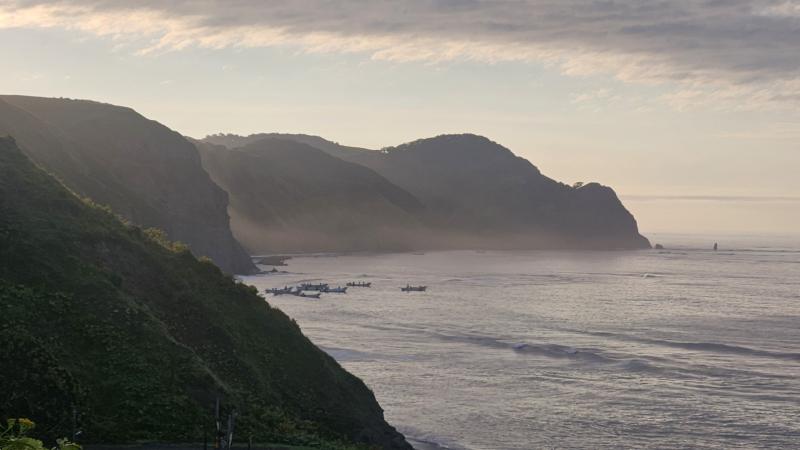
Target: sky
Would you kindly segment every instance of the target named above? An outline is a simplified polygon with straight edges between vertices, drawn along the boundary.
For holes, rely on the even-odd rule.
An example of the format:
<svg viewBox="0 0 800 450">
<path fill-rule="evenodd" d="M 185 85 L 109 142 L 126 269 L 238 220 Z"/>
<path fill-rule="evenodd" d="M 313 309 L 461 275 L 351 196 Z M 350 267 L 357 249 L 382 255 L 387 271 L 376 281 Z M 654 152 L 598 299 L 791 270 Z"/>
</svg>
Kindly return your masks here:
<svg viewBox="0 0 800 450">
<path fill-rule="evenodd" d="M 291 0 L 168 1 L 80 0 L 52 1 L 0 0 L 0 84 L 2 93 L 91 99 L 127 106 L 186 135 L 199 138 L 211 133 L 299 132 L 319 135 L 347 145 L 380 148 L 438 134 L 467 132 L 485 135 L 533 162 L 546 175 L 567 183 L 597 181 L 614 187 L 645 233 L 800 234 L 800 0 L 731 0 Z"/>
</svg>

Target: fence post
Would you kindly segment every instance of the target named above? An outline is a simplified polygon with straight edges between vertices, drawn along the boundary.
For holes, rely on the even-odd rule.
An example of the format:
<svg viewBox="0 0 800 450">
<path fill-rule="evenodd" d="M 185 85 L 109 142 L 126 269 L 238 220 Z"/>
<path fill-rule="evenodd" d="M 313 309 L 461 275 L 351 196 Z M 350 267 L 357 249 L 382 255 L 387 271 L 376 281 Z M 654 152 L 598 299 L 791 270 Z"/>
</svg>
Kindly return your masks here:
<svg viewBox="0 0 800 450">
<path fill-rule="evenodd" d="M 77 410 L 76 406 L 73 405 L 72 412 L 72 442 L 76 442 L 77 438 L 78 431 L 77 428 Z"/>
</svg>

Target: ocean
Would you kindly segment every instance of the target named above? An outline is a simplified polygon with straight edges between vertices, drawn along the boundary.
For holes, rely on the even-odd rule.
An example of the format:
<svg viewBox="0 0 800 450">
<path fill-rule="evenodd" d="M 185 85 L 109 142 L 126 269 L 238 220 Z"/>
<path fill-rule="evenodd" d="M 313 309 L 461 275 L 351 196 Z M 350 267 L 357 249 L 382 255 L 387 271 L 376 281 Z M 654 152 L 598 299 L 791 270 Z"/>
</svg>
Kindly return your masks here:
<svg viewBox="0 0 800 450">
<path fill-rule="evenodd" d="M 324 294 L 320 300 L 266 295 L 267 301 L 295 319 L 309 338 L 372 388 L 387 417 L 418 449 L 661 448 L 800 448 L 800 244 L 790 239 L 728 239 L 712 252 L 713 241 L 698 237 L 658 236 L 666 250 L 616 252 L 494 251 L 461 251 L 394 254 L 297 256 L 287 262 L 286 273 L 243 277 L 243 281 L 262 289 L 306 282 L 327 282 L 333 286 L 352 281 L 370 281 L 372 288 L 350 288 L 347 294 Z M 406 284 L 429 286 L 427 292 L 400 292 Z"/>
</svg>

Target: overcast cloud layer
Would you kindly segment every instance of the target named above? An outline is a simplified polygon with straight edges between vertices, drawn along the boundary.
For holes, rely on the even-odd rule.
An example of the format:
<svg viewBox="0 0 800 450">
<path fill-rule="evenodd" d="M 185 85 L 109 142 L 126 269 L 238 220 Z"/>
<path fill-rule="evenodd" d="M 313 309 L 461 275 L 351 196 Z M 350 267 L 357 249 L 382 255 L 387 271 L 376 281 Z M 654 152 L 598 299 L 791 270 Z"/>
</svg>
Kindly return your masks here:
<svg viewBox="0 0 800 450">
<path fill-rule="evenodd" d="M 769 1 L 765 0 L 679 0 L 657 1 L 627 0 L 584 1 L 572 0 L 315 0 L 267 1 L 258 0 L 206 1 L 174 1 L 78 0 L 53 2 L 0 0 L 0 28 L 52 27 L 69 29 L 114 39 L 121 46 L 139 54 L 179 50 L 194 46 L 210 48 L 288 46 L 314 52 L 362 52 L 376 59 L 435 62 L 467 59 L 490 62 L 520 61 L 546 64 L 572 76 L 606 74 L 627 82 L 660 84 L 671 87 L 663 99 L 677 109 L 697 107 L 719 109 L 794 109 L 800 104 L 800 0 Z"/>
</svg>

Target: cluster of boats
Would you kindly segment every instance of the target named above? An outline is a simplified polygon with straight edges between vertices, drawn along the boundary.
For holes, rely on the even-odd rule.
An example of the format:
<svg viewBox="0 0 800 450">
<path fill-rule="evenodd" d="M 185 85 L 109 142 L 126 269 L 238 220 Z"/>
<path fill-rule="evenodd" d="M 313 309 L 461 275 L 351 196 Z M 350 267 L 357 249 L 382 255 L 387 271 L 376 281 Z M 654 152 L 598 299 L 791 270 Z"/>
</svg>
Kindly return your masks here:
<svg viewBox="0 0 800 450">
<path fill-rule="evenodd" d="M 320 298 L 322 293 L 335 293 L 346 294 L 349 287 L 371 288 L 372 282 L 348 282 L 343 288 L 342 286 L 332 287 L 326 283 L 319 283 L 315 284 L 309 283 L 302 283 L 296 286 L 285 286 L 282 288 L 270 288 L 265 290 L 266 294 L 271 294 L 275 296 L 286 295 L 290 295 L 307 298 Z M 428 286 L 415 286 L 407 285 L 399 289 L 404 292 L 425 292 Z"/>
<path fill-rule="evenodd" d="M 317 291 L 323 293 L 346 293 L 348 287 L 330 287 L 328 283 L 313 284 L 307 283 L 303 283 L 298 286 L 298 290 Z"/>
<path fill-rule="evenodd" d="M 343 294 L 347 292 L 348 287 L 332 287 L 327 284 L 312 284 L 304 283 L 297 286 L 286 286 L 282 288 L 274 288 L 266 289 L 265 292 L 274 296 L 285 295 L 292 295 L 300 297 L 313 298 L 320 298 L 322 293 L 339 293 Z"/>
</svg>

